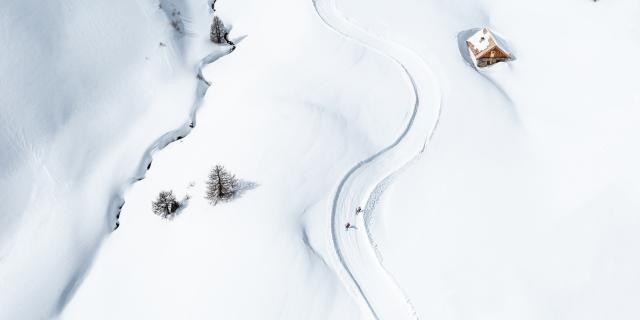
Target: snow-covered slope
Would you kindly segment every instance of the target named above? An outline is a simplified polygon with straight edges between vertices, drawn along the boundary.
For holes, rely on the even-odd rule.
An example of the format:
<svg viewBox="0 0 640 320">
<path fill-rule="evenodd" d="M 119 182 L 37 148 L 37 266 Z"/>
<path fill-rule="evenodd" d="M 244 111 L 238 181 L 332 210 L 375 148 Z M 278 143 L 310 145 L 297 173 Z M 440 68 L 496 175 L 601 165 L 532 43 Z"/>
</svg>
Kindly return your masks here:
<svg viewBox="0 0 640 320">
<path fill-rule="evenodd" d="M 636 232 L 640 210 L 637 142 L 640 136 L 636 123 L 640 116 L 640 85 L 634 79 L 640 68 L 635 61 L 639 53 L 640 5 L 635 1 L 598 2 L 584 1 L 536 1 L 424 2 L 400 1 L 391 6 L 382 1 L 338 1 L 339 7 L 354 21 L 383 36 L 393 36 L 415 50 L 434 65 L 444 90 L 443 116 L 430 148 L 391 184 L 374 213 L 376 223 L 373 232 L 386 266 L 416 307 L 420 318 L 463 319 L 636 319 L 640 314 L 637 270 L 640 266 Z M 460 32 L 488 24 L 507 38 L 518 59 L 510 64 L 478 73 L 461 60 L 457 37 Z M 384 23 L 375 17 L 385 15 Z"/>
<path fill-rule="evenodd" d="M 197 62 L 205 55 L 202 45 L 192 45 L 190 50 L 180 49 L 187 38 L 178 35 L 157 3 L 129 1 L 92 2 L 78 1 L 55 2 L 3 1 L 0 5 L 2 16 L 0 29 L 2 84 L 0 88 L 0 148 L 0 184 L 3 209 L 0 213 L 0 319 L 42 319 L 56 313 L 62 308 L 87 269 L 101 239 L 114 228 L 121 195 L 134 178 L 142 175 L 146 166 L 144 154 L 153 146 L 160 147 L 164 143 L 156 139 L 188 122 L 199 81 L 195 78 Z M 201 7 L 208 18 L 205 2 Z"/>
<path fill-rule="evenodd" d="M 365 217 L 370 215 L 370 210 L 374 207 L 375 198 L 390 179 L 415 157 L 422 153 L 436 129 L 440 115 L 440 89 L 435 76 L 428 65 L 414 52 L 396 43 L 377 36 L 354 24 L 337 8 L 333 0 L 319 0 L 314 2 L 317 12 L 326 24 L 346 37 L 382 54 L 399 65 L 405 73 L 410 86 L 413 90 L 414 100 L 411 119 L 407 123 L 404 131 L 390 144 L 377 153 L 353 166 L 340 182 L 333 200 L 331 212 L 332 229 L 331 236 L 338 262 L 344 270 L 338 270 L 347 286 L 352 286 L 370 314 L 373 318 L 394 319 L 413 318 L 417 316 L 414 307 L 391 276 L 380 263 L 378 254 L 368 232 Z M 349 232 L 351 223 L 345 224 L 345 221 L 354 221 L 353 225 L 355 229 L 362 228 L 361 232 Z M 364 205 L 363 214 L 357 214 Z"/>
<path fill-rule="evenodd" d="M 498 0 L 407 1 L 317 0 L 217 0 L 216 8 L 238 42 L 236 51 L 208 42 L 211 0 L 36 3 L 11 0 L 0 4 L 1 81 L 0 92 L 0 199 L 4 205 L 0 217 L 0 319 L 370 319 L 434 318 L 443 319 L 638 319 L 638 236 L 640 153 L 637 148 L 640 95 L 636 58 L 640 52 L 640 4 L 636 1 L 545 0 L 533 2 Z M 479 73 L 463 59 L 465 36 L 477 27 L 489 26 L 507 40 L 517 59 Z M 204 198 L 206 173 L 220 163 L 251 186 L 232 202 L 211 206 Z M 161 190 L 173 190 L 179 198 L 190 197 L 175 219 L 165 221 L 151 213 L 151 202 Z M 111 234 L 121 205 L 120 227 Z M 357 205 L 365 209 L 362 215 L 354 215 Z M 344 230 L 347 221 L 358 229 Z"/>
<path fill-rule="evenodd" d="M 152 318 L 157 319 L 192 318 L 251 319 L 356 319 L 367 316 L 335 273 L 334 248 L 329 241 L 331 205 L 337 184 L 355 163 L 374 154 L 401 134 L 411 118 L 414 104 L 411 86 L 402 69 L 391 60 L 339 35 L 326 26 L 318 16 L 312 3 L 295 1 L 259 2 L 217 2 L 216 11 L 233 26 L 233 35 L 248 35 L 233 53 L 206 68 L 204 74 L 213 84 L 207 93 L 196 127 L 189 136 L 168 147 L 156 157 L 146 179 L 136 184 L 126 196 L 119 229 L 105 241 L 92 269 L 63 314 L 64 319 Z M 223 164 L 240 178 L 258 184 L 233 202 L 211 207 L 204 198 L 204 180 L 214 164 Z M 173 188 L 179 199 L 189 193 L 188 206 L 172 221 L 164 221 L 150 212 L 150 203 L 159 191 Z M 284 11 L 291 13 L 288 19 L 276 19 Z M 274 30 L 281 30 L 286 39 L 280 39 Z"/>
</svg>

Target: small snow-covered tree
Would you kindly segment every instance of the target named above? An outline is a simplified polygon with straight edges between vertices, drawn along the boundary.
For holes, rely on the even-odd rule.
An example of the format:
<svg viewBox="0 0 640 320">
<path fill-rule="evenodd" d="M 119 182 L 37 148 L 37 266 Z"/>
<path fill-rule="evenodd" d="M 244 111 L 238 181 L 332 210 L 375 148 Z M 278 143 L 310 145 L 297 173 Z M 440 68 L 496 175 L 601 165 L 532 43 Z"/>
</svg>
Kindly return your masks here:
<svg viewBox="0 0 640 320">
<path fill-rule="evenodd" d="M 238 190 L 239 184 L 237 179 L 234 175 L 230 173 L 221 165 L 216 165 L 210 172 L 207 182 L 206 199 L 209 200 L 212 205 L 216 205 L 219 201 L 227 201 L 232 200 Z"/>
<path fill-rule="evenodd" d="M 168 216 L 174 213 L 180 206 L 175 197 L 172 191 L 161 191 L 158 196 L 156 200 L 152 202 L 152 210 L 155 214 L 166 218 Z"/>
<path fill-rule="evenodd" d="M 217 44 L 221 44 L 226 43 L 226 37 L 228 32 L 223 22 L 218 16 L 214 16 L 213 21 L 211 26 L 210 37 L 211 41 Z"/>
</svg>

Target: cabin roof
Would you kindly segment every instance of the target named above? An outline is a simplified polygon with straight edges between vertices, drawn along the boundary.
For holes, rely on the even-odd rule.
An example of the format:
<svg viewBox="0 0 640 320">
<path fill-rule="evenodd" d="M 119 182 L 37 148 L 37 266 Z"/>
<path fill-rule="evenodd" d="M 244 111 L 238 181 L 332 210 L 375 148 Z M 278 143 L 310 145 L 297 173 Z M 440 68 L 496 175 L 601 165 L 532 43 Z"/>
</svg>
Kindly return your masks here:
<svg viewBox="0 0 640 320">
<path fill-rule="evenodd" d="M 510 54 L 506 49 L 506 47 L 499 38 L 495 37 L 489 28 L 483 27 L 466 40 L 467 44 L 473 53 L 476 59 L 482 56 L 490 50 L 496 47 L 498 48 L 508 55 Z"/>
</svg>

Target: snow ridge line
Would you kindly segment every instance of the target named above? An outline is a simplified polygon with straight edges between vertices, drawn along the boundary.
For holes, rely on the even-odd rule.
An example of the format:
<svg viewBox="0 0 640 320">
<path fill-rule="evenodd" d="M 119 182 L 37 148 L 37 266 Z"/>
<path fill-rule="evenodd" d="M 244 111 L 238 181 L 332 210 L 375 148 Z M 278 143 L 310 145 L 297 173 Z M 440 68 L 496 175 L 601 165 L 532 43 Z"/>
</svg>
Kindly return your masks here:
<svg viewBox="0 0 640 320">
<path fill-rule="evenodd" d="M 146 172 L 150 168 L 153 158 L 153 154 L 165 148 L 170 144 L 183 138 L 189 135 L 196 125 L 196 119 L 197 113 L 201 106 L 204 97 L 211 84 L 202 74 L 202 70 L 205 66 L 214 62 L 232 52 L 235 49 L 232 47 L 226 50 L 209 54 L 198 63 L 196 78 L 199 80 L 196 88 L 196 97 L 189 114 L 188 121 L 176 129 L 168 132 L 159 137 L 145 152 L 136 172 L 136 177 L 128 184 L 127 188 L 131 187 L 138 181 L 144 179 Z M 123 190 L 120 194 L 124 194 L 127 190 Z"/>
<path fill-rule="evenodd" d="M 410 82 L 415 99 L 411 117 L 402 133 L 389 145 L 366 159 L 359 162 L 347 172 L 338 185 L 333 201 L 331 215 L 331 241 L 338 261 L 348 278 L 345 282 L 344 274 L 340 274 L 343 282 L 347 287 L 351 284 L 373 318 L 380 319 L 418 318 L 416 310 L 390 273 L 384 267 L 376 245 L 364 216 L 371 217 L 368 213 L 372 211 L 378 198 L 388 183 L 411 162 L 424 152 L 438 125 L 441 113 L 441 92 L 435 76 L 426 63 L 414 52 L 398 44 L 375 36 L 353 23 L 336 8 L 335 0 L 312 0 L 315 10 L 323 22 L 334 31 L 392 60 L 399 65 Z M 345 232 L 341 232 L 343 221 L 352 214 L 357 204 L 368 193 L 364 214 L 355 217 L 366 230 L 366 239 L 359 233 L 353 237 Z M 406 66 L 412 64 L 427 72 L 427 78 L 417 79 L 421 82 L 426 82 L 431 89 L 433 103 L 436 107 L 422 112 L 420 97 L 425 95 L 416 80 L 420 74 L 414 76 Z M 359 248 L 358 243 L 359 238 L 369 244 L 364 248 Z M 387 163 L 395 159 L 402 164 Z M 369 177 L 377 175 L 382 177 L 375 180 Z M 372 184 L 374 188 L 366 193 Z M 425 114 L 428 110 L 436 112 Z M 379 43 L 379 49 L 374 43 Z M 402 62 L 403 57 L 408 61 Z"/>
<path fill-rule="evenodd" d="M 196 89 L 196 99 L 193 104 L 189 114 L 188 121 L 176 129 L 168 132 L 159 137 L 144 153 L 135 175 L 120 191 L 113 195 L 107 210 L 107 228 L 117 228 L 120 211 L 124 204 L 124 193 L 137 182 L 144 179 L 146 171 L 150 168 L 153 159 L 153 155 L 158 151 L 162 150 L 170 144 L 187 136 L 195 127 L 197 111 L 199 110 L 202 104 L 202 100 L 211 84 L 203 77 L 202 70 L 205 66 L 216 61 L 232 52 L 234 48 L 229 48 L 231 49 L 213 53 L 208 55 L 199 62 L 197 68 L 197 75 L 198 83 Z M 80 266 L 62 292 L 58 300 L 55 312 L 58 316 L 63 311 L 77 289 L 94 259 L 85 259 L 85 266 Z M 116 229 L 106 229 L 113 232 Z"/>
</svg>

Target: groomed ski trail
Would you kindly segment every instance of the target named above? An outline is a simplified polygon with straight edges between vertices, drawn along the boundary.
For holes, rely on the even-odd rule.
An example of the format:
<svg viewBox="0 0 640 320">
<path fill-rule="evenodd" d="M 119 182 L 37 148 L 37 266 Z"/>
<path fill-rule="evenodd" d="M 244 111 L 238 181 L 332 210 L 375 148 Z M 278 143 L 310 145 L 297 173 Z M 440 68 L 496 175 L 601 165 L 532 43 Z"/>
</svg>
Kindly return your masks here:
<svg viewBox="0 0 640 320">
<path fill-rule="evenodd" d="M 312 0 L 316 12 L 326 25 L 338 33 L 392 60 L 399 65 L 406 75 L 413 89 L 415 100 L 411 116 L 400 136 L 391 144 L 351 168 L 341 180 L 335 193 L 331 211 L 331 240 L 336 254 L 335 258 L 340 278 L 361 303 L 364 310 L 374 319 L 417 319 L 418 316 L 413 306 L 391 275 L 387 272 L 377 254 L 364 219 L 366 212 L 356 216 L 355 211 L 358 205 L 370 211 L 371 204 L 367 201 L 380 191 L 380 185 L 389 180 L 409 162 L 424 151 L 436 128 L 440 117 L 441 107 L 441 92 L 435 75 L 425 62 L 414 52 L 400 45 L 372 34 L 353 23 L 336 8 L 335 0 Z M 358 229 L 345 230 L 345 222 L 352 222 Z"/>
</svg>

